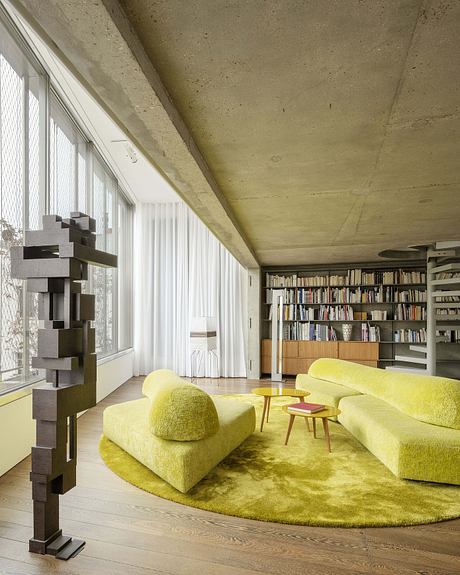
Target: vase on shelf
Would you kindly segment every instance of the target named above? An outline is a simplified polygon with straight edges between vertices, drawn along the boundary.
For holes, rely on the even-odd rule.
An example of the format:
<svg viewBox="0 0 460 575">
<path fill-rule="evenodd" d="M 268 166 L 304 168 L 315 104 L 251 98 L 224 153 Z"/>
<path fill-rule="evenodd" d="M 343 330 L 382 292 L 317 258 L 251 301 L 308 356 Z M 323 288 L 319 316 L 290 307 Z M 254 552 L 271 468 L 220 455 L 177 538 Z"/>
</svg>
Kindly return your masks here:
<svg viewBox="0 0 460 575">
<path fill-rule="evenodd" d="M 352 332 L 353 325 L 348 323 L 344 323 L 346 324 L 342 324 L 342 328 L 343 338 L 344 341 L 349 341 L 351 340 Z"/>
</svg>

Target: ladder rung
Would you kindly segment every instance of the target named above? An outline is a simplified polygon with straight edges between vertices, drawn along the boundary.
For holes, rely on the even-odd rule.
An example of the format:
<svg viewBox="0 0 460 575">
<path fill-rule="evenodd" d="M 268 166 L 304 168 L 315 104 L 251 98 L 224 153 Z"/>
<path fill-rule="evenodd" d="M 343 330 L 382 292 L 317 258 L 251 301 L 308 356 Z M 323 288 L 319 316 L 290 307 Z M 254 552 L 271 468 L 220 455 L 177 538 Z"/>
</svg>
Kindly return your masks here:
<svg viewBox="0 0 460 575">
<path fill-rule="evenodd" d="M 460 284 L 460 277 L 456 277 L 452 278 L 448 278 L 438 279 L 432 280 L 431 284 L 435 286 L 441 286 L 447 288 L 451 286 L 459 286 Z"/>
<path fill-rule="evenodd" d="M 425 357 L 406 356 L 402 355 L 395 355 L 394 359 L 396 361 L 408 363 L 412 363 L 426 365 L 428 361 L 429 360 Z"/>
<path fill-rule="evenodd" d="M 438 249 L 432 250 L 432 249 L 427 251 L 427 258 L 428 260 L 434 258 L 454 258 L 458 255 L 455 249 Z"/>
<path fill-rule="evenodd" d="M 458 240 L 449 240 L 447 241 L 442 241 L 436 242 L 435 247 L 437 249 L 444 249 L 455 248 L 459 247 L 460 249 L 460 241 Z"/>
<path fill-rule="evenodd" d="M 435 267 L 430 270 L 430 273 L 438 273 L 446 271 L 449 271 L 460 270 L 460 262 L 456 262 L 454 263 L 450 263 L 442 265 Z"/>
<path fill-rule="evenodd" d="M 411 367 L 401 366 L 396 365 L 392 366 L 388 366 L 384 369 L 391 371 L 398 371 L 412 373 L 422 374 L 427 373 L 427 370 L 423 368 Z"/>
<path fill-rule="evenodd" d="M 422 353 L 427 354 L 427 346 L 425 345 L 410 345 L 409 348 L 412 351 L 414 351 L 418 353 Z"/>
</svg>

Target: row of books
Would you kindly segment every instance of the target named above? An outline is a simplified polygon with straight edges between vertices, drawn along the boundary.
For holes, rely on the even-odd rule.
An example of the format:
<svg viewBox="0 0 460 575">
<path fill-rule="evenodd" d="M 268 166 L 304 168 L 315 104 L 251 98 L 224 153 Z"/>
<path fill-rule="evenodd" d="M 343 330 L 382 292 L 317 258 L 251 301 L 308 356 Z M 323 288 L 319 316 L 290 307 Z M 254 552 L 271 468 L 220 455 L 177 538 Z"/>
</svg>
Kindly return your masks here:
<svg viewBox="0 0 460 575">
<path fill-rule="evenodd" d="M 331 290 L 331 301 L 341 303 L 378 303 L 391 302 L 392 295 L 390 287 L 383 288 L 383 286 L 377 289 L 360 289 L 362 288 L 352 289 L 348 288 L 336 289 Z"/>
<path fill-rule="evenodd" d="M 444 338 L 443 342 L 448 343 L 459 343 L 460 341 L 460 330 L 444 330 L 442 331 L 436 331 L 437 339 Z"/>
<path fill-rule="evenodd" d="M 361 341 L 368 342 L 380 342 L 380 326 L 373 326 L 367 323 L 363 323 L 361 326 Z"/>
<path fill-rule="evenodd" d="M 347 281 L 347 277 L 342 275 L 330 275 L 329 278 L 329 285 L 332 286 L 341 286 L 350 285 Z"/>
<path fill-rule="evenodd" d="M 327 286 L 329 283 L 329 275 L 301 276 L 294 274 L 286 276 L 278 275 L 274 275 L 267 273 L 266 276 L 266 287 L 282 288 L 286 287 L 321 286 Z"/>
<path fill-rule="evenodd" d="M 354 319 L 354 312 L 352 307 L 348 305 L 342 306 L 332 306 L 322 305 L 318 308 L 312 308 L 302 305 L 296 306 L 292 304 L 283 305 L 283 319 L 290 321 L 311 321 L 315 320 L 324 321 L 345 321 Z M 273 306 L 270 305 L 269 312 L 269 320 L 272 320 Z M 279 307 L 278 309 L 278 318 L 279 316 Z"/>
<path fill-rule="evenodd" d="M 425 290 L 419 290 L 413 289 L 411 290 L 407 290 L 401 291 L 395 289 L 393 297 L 395 302 L 427 302 L 427 295 Z"/>
<path fill-rule="evenodd" d="M 345 321 L 354 319 L 354 310 L 350 305 L 336 306 L 321 305 L 318 310 L 318 317 L 317 319 L 325 321 Z"/>
<path fill-rule="evenodd" d="M 426 329 L 422 328 L 417 330 L 403 329 L 397 330 L 393 332 L 393 341 L 396 343 L 423 343 L 427 341 L 427 336 Z"/>
<path fill-rule="evenodd" d="M 393 332 L 393 341 L 396 343 L 425 343 L 427 340 L 427 334 L 426 329 L 422 328 L 417 330 L 404 329 L 398 330 Z M 460 342 L 460 330 L 448 330 L 438 331 L 436 333 L 437 340 L 446 343 L 455 343 Z"/>
<path fill-rule="evenodd" d="M 354 311 L 354 320 L 362 320 L 367 321 L 365 320 L 378 321 L 386 321 L 389 317 L 389 313 L 385 310 L 386 311 L 378 310 L 373 310 L 369 311 Z"/>
<path fill-rule="evenodd" d="M 404 269 L 385 271 L 386 270 L 366 271 L 358 269 L 348 271 L 349 285 L 358 284 L 409 284 L 426 283 L 426 274 L 424 271 L 414 270 L 402 270 Z"/>
<path fill-rule="evenodd" d="M 297 293 L 298 303 L 328 303 L 333 300 L 331 300 L 331 290 L 328 288 L 313 289 L 300 289 Z"/>
<path fill-rule="evenodd" d="M 335 329 L 329 326 L 323 324 L 303 323 L 293 323 L 283 325 L 283 336 L 285 340 L 323 341 L 337 341 L 337 334 Z"/>
<path fill-rule="evenodd" d="M 402 304 L 397 304 L 395 311 L 395 320 L 403 321 L 426 320 L 427 316 L 427 312 L 426 308 L 418 305 Z"/>
<path fill-rule="evenodd" d="M 436 274 L 436 279 L 445 279 L 460 278 L 460 273 L 458 272 L 447 271 L 445 272 L 440 272 Z"/>
<path fill-rule="evenodd" d="M 351 305 L 320 305 L 319 308 L 314 308 L 303 305 L 287 304 L 283 306 L 283 320 L 288 321 L 351 321 L 356 320 L 369 321 L 386 321 L 392 319 L 389 310 L 383 310 L 355 311 Z M 421 306 L 408 304 L 398 304 L 394 316 L 394 321 L 422 321 L 426 320 L 427 316 L 426 308 Z M 438 316 L 446 316 L 446 319 L 451 315 L 459 314 L 457 309 L 439 310 Z M 268 319 L 272 321 L 273 313 L 273 305 L 270 305 Z M 278 306 L 278 319 L 280 319 L 280 309 Z"/>
<path fill-rule="evenodd" d="M 315 308 L 309 308 L 303 305 L 300 305 L 298 309 L 298 319 L 302 321 L 312 320 L 319 319 L 318 317 L 315 317 Z"/>
<path fill-rule="evenodd" d="M 448 316 L 455 315 L 455 316 L 460 314 L 460 312 L 459 308 L 450 308 L 448 309 L 438 309 L 436 312 L 436 317 L 441 316 Z"/>
<path fill-rule="evenodd" d="M 392 292 L 390 287 L 383 288 L 383 286 L 377 289 L 364 289 L 358 288 L 352 289 L 348 287 L 319 289 L 300 289 L 297 293 L 297 299 L 298 303 L 344 303 L 348 304 L 357 303 L 377 303 L 392 302 Z"/>
<path fill-rule="evenodd" d="M 324 275 L 300 276 L 296 274 L 286 275 L 266 274 L 266 286 L 275 288 L 296 287 L 313 287 L 371 285 L 381 284 L 385 285 L 400 284 L 421 284 L 426 283 L 426 272 L 418 270 L 406 270 L 400 269 L 387 271 L 383 270 L 367 271 L 360 269 L 347 270 L 346 275 L 336 274 Z M 439 277 L 444 274 L 438 274 Z M 452 274 L 447 277 L 453 277 Z"/>
<path fill-rule="evenodd" d="M 304 304 L 323 303 L 327 304 L 336 303 L 352 304 L 369 303 L 418 302 L 426 302 L 426 290 L 410 290 L 400 291 L 389 286 L 381 286 L 377 288 L 368 289 L 343 287 L 341 288 L 302 288 L 298 289 L 288 288 L 283 288 L 283 297 L 284 303 L 293 303 Z M 266 290 L 266 303 L 272 303 L 273 299 L 273 290 Z"/>
<path fill-rule="evenodd" d="M 266 276 L 266 286 L 269 287 L 283 288 L 286 287 L 296 287 L 298 284 L 298 279 L 296 274 L 291 275 L 287 276 L 278 275 L 274 275 L 267 273 Z"/>
<path fill-rule="evenodd" d="M 307 323 L 297 323 L 287 324 L 283 326 L 283 338 L 286 340 L 323 341 L 335 341 L 339 340 L 336 329 L 323 324 L 316 324 L 309 322 Z M 361 332 L 361 339 L 352 341 L 377 342 L 381 341 L 379 326 L 373 326 L 368 323 L 363 323 L 360 328 Z"/>
<path fill-rule="evenodd" d="M 370 319 L 373 321 L 386 321 L 388 318 L 388 311 L 386 310 L 372 310 L 369 312 L 363 312 L 367 314 L 370 313 Z"/>
<path fill-rule="evenodd" d="M 438 303 L 459 303 L 460 301 L 460 296 L 438 296 L 440 297 L 435 297 L 435 301 Z"/>
<path fill-rule="evenodd" d="M 294 321 L 300 319 L 297 315 L 297 306 L 293 304 L 287 304 L 283 306 L 283 320 Z M 271 320 L 273 319 L 273 305 L 270 305 L 269 311 L 269 315 L 268 319 Z M 277 307 L 278 315 L 278 321 L 280 318 L 280 307 Z"/>
<path fill-rule="evenodd" d="M 293 289 L 285 288 L 283 290 L 283 302 L 286 303 L 298 303 L 298 301 L 297 290 Z M 266 303 L 271 304 L 273 301 L 273 290 L 267 290 L 266 293 Z"/>
</svg>

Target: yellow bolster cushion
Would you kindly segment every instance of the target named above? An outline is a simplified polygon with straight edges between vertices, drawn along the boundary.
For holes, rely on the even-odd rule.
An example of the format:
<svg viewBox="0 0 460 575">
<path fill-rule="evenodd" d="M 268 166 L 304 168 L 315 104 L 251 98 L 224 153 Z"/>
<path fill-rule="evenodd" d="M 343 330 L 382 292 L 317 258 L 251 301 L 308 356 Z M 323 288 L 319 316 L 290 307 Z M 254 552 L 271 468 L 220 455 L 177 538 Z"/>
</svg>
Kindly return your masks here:
<svg viewBox="0 0 460 575">
<path fill-rule="evenodd" d="M 179 441 L 191 441 L 200 440 L 214 435 L 219 430 L 219 420 L 215 405 L 211 397 L 198 387 L 183 380 L 173 372 L 166 370 L 157 370 L 166 373 L 160 374 L 153 372 L 157 376 L 151 377 L 148 382 L 144 385 L 143 392 L 151 398 L 151 404 L 148 412 L 149 426 L 153 434 L 163 439 Z"/>
</svg>

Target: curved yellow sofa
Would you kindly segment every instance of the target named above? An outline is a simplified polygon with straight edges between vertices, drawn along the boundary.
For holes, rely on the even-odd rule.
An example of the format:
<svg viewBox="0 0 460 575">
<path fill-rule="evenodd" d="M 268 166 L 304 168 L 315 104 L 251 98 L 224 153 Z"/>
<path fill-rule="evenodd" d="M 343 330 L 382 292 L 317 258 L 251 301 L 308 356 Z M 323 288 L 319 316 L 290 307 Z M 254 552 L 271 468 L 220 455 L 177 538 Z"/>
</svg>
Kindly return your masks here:
<svg viewBox="0 0 460 575">
<path fill-rule="evenodd" d="M 447 378 L 397 372 L 369 367 L 342 360 L 325 358 L 317 360 L 311 365 L 308 374 L 299 374 L 296 379 L 296 387 L 310 391 L 309 401 L 337 406 L 341 411 L 338 420 L 346 428 L 372 453 L 397 476 L 402 478 L 460 485 L 460 381 Z"/>
<path fill-rule="evenodd" d="M 255 411 L 253 406 L 239 401 L 209 395 L 197 387 L 183 380 L 170 370 L 157 370 L 149 375 L 144 382 L 142 393 L 148 397 L 111 406 L 105 409 L 103 415 L 103 434 L 136 459 L 181 492 L 186 493 L 214 467 L 255 431 Z M 168 439 L 164 437 L 177 437 L 181 439 Z"/>
</svg>

